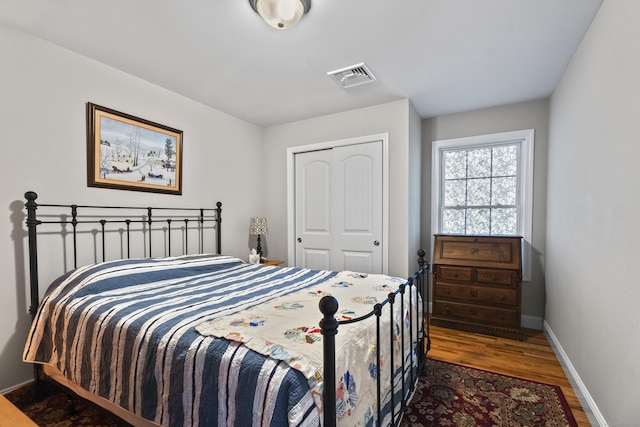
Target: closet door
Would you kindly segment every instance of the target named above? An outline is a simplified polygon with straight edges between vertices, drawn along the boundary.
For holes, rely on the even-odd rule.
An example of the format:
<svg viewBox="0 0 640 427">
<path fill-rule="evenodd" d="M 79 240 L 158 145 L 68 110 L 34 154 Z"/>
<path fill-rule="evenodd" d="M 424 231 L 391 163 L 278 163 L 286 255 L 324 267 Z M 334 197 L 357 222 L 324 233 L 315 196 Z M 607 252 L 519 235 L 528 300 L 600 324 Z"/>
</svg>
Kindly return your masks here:
<svg viewBox="0 0 640 427">
<path fill-rule="evenodd" d="M 295 266 L 317 269 L 331 269 L 331 247 L 332 243 L 331 214 L 331 207 L 332 203 L 331 188 L 332 150 L 325 150 L 301 153 L 295 154 L 295 203 L 296 257 Z"/>
<path fill-rule="evenodd" d="M 371 273 L 382 273 L 382 153 L 382 141 L 371 142 L 337 147 L 333 149 L 295 154 L 296 180 L 296 266 L 336 270 L 347 270 Z"/>
</svg>

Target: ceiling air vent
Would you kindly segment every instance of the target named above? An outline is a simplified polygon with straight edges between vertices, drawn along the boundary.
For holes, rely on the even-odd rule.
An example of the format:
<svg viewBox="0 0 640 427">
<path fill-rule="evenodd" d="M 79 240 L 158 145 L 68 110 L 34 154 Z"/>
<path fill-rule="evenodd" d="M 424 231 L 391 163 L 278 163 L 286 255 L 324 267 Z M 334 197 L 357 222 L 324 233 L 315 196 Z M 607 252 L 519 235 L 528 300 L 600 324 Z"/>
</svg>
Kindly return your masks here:
<svg viewBox="0 0 640 427">
<path fill-rule="evenodd" d="M 335 79 L 342 87 L 347 88 L 369 82 L 375 81 L 376 79 L 368 68 L 363 62 L 359 64 L 341 69 L 328 72 L 327 75 Z"/>
</svg>

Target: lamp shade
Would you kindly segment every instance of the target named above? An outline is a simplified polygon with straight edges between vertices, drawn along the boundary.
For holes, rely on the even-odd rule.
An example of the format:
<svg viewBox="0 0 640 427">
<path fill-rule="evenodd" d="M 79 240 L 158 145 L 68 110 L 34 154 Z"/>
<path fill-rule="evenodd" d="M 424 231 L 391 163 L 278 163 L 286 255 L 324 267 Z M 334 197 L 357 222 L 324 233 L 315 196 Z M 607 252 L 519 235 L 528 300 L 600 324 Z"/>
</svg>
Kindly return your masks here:
<svg viewBox="0 0 640 427">
<path fill-rule="evenodd" d="M 251 5 L 258 14 L 271 26 L 278 29 L 288 29 L 295 25 L 300 19 L 310 8 L 310 4 L 311 0 L 250 0 Z"/>
<path fill-rule="evenodd" d="M 250 225 L 250 235 L 268 235 L 268 227 L 266 217 L 252 217 Z"/>
</svg>

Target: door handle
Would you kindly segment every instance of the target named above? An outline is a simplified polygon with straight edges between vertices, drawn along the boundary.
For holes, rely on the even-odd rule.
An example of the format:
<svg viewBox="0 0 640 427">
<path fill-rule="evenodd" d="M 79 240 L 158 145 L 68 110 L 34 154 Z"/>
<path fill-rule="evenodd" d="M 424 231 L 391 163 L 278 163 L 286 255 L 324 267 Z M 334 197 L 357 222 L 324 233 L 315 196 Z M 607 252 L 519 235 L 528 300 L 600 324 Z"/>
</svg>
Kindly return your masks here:
<svg viewBox="0 0 640 427">
<path fill-rule="evenodd" d="M 380 244 L 381 243 L 377 240 L 375 240 L 373 244 L 375 245 L 373 246 L 379 246 Z"/>
</svg>

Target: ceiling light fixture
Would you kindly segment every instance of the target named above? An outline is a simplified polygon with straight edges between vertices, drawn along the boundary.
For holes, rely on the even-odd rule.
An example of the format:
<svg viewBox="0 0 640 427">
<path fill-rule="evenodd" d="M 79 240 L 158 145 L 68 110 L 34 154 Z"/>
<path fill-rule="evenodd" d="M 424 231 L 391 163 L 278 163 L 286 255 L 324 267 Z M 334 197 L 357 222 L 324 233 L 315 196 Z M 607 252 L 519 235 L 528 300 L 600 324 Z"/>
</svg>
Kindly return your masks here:
<svg viewBox="0 0 640 427">
<path fill-rule="evenodd" d="M 292 27 L 300 20 L 302 16 L 310 10 L 311 4 L 311 0 L 249 0 L 252 7 L 269 25 L 277 29 L 287 29 Z"/>
</svg>

